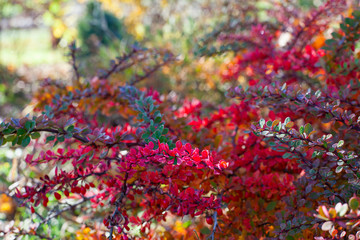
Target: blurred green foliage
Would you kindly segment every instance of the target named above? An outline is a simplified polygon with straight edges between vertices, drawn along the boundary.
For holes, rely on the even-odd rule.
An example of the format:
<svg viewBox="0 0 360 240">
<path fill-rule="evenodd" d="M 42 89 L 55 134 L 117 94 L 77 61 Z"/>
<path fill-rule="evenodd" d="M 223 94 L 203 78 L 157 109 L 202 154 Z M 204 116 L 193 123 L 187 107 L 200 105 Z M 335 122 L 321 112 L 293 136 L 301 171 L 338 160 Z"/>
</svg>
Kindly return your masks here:
<svg viewBox="0 0 360 240">
<path fill-rule="evenodd" d="M 123 41 L 126 46 L 132 42 L 132 36 L 128 34 L 124 25 L 123 21 L 119 19 L 111 13 L 102 9 L 101 4 L 97 2 L 93 1 L 87 4 L 86 8 L 86 12 L 84 16 L 80 19 L 78 26 L 78 38 L 82 44 L 82 51 L 87 54 L 97 54 L 100 47 L 115 47 L 119 41 Z"/>
<path fill-rule="evenodd" d="M 26 95 L 23 88 L 25 88 L 25 83 L 19 80 L 19 76 L 18 76 L 7 67 L 0 64 L 0 117 L 3 118 L 8 117 L 12 117 L 18 115 L 22 109 L 29 100 L 29 96 Z"/>
</svg>

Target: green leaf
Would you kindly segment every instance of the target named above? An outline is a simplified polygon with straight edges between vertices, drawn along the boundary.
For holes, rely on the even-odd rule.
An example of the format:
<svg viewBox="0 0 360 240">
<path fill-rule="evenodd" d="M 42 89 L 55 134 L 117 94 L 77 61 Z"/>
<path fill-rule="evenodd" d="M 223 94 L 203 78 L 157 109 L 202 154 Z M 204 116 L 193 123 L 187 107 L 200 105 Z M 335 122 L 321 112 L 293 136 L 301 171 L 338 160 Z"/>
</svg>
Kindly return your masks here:
<svg viewBox="0 0 360 240">
<path fill-rule="evenodd" d="M 169 131 L 169 129 L 168 128 L 164 128 L 162 132 L 162 135 L 166 135 Z"/>
<path fill-rule="evenodd" d="M 17 135 L 12 141 L 12 146 L 15 146 L 19 138 Z"/>
<path fill-rule="evenodd" d="M 344 141 L 342 140 L 340 140 L 337 145 L 337 147 L 340 147 L 344 145 Z"/>
<path fill-rule="evenodd" d="M 292 156 L 292 154 L 288 152 L 282 155 L 284 156 L 281 156 L 285 159 L 286 159 Z"/>
<path fill-rule="evenodd" d="M 73 134 L 69 132 L 67 133 L 63 136 L 67 139 L 68 139 L 72 138 Z"/>
<path fill-rule="evenodd" d="M 79 161 L 86 157 L 88 154 L 89 153 L 85 153 L 83 154 L 82 154 L 78 160 Z"/>
<path fill-rule="evenodd" d="M 35 122 L 33 121 L 27 121 L 25 124 L 25 128 L 29 131 L 31 131 L 35 126 Z"/>
<path fill-rule="evenodd" d="M 305 133 L 308 135 L 309 135 L 309 133 L 313 131 L 313 126 L 312 128 L 311 124 L 307 123 L 304 128 Z"/>
<path fill-rule="evenodd" d="M 24 148 L 25 147 L 29 144 L 31 139 L 29 138 L 31 137 L 27 136 L 22 140 L 21 144 Z"/>
<path fill-rule="evenodd" d="M 46 139 L 46 143 L 47 143 L 54 140 L 55 138 L 55 136 L 48 136 Z"/>
<path fill-rule="evenodd" d="M 209 228 L 205 227 L 201 229 L 200 232 L 205 235 L 207 235 L 211 233 L 211 230 Z"/>
<path fill-rule="evenodd" d="M 356 18 L 360 18 L 360 11 L 358 10 L 354 11 L 353 10 L 352 15 Z"/>
<path fill-rule="evenodd" d="M 322 91 L 318 90 L 315 92 L 315 95 L 318 99 L 320 97 L 322 93 L 320 92 Z"/>
<path fill-rule="evenodd" d="M 154 105 L 152 104 L 150 104 L 149 109 L 150 114 L 154 109 Z"/>
<path fill-rule="evenodd" d="M 162 118 L 160 117 L 156 117 L 155 119 L 155 123 L 160 123 L 162 120 Z"/>
<path fill-rule="evenodd" d="M 153 135 L 153 137 L 157 138 L 156 139 L 160 138 L 161 134 L 162 133 L 158 130 L 156 130 Z"/>
<path fill-rule="evenodd" d="M 23 134 L 27 133 L 27 130 L 26 130 L 22 128 L 21 128 L 17 130 L 17 134 L 19 135 L 23 135 Z"/>
<path fill-rule="evenodd" d="M 269 203 L 266 207 L 266 211 L 271 211 L 275 209 L 277 202 L 275 201 L 273 201 Z"/>
<path fill-rule="evenodd" d="M 354 19 L 349 18 L 345 18 L 345 23 L 347 24 L 351 27 L 353 27 L 356 23 Z"/>
<path fill-rule="evenodd" d="M 146 132 L 146 133 L 143 134 L 141 138 L 144 139 L 148 139 L 150 135 L 150 134 Z"/>
<path fill-rule="evenodd" d="M 57 141 L 60 142 L 64 142 L 65 138 L 64 136 L 61 136 L 57 138 Z"/>
<path fill-rule="evenodd" d="M 81 130 L 81 133 L 85 135 L 90 134 L 92 132 L 91 129 L 87 128 L 83 128 L 85 129 Z"/>
<path fill-rule="evenodd" d="M 336 40 L 332 39 L 327 39 L 325 42 L 325 44 L 329 46 L 337 44 Z"/>
<path fill-rule="evenodd" d="M 167 139 L 166 138 L 165 136 L 160 136 L 159 140 L 161 143 L 165 143 Z"/>
<path fill-rule="evenodd" d="M 211 181 L 210 182 L 210 183 L 213 187 L 214 188 L 216 189 L 217 188 L 217 184 L 215 182 Z"/>
<path fill-rule="evenodd" d="M 267 121 L 266 125 L 269 127 L 273 126 L 272 125 L 272 121 L 270 120 L 268 121 Z"/>
<path fill-rule="evenodd" d="M 36 174 L 34 173 L 36 172 L 30 171 L 29 176 L 31 178 L 35 178 Z"/>
<path fill-rule="evenodd" d="M 88 153 L 91 153 L 89 159 L 90 162 L 93 158 L 95 153 L 94 150 L 92 150 Z"/>
<path fill-rule="evenodd" d="M 313 200 L 315 200 L 319 198 L 319 194 L 315 192 L 311 192 L 309 195 L 309 198 Z"/>
<path fill-rule="evenodd" d="M 39 136 L 41 136 L 39 132 L 34 132 L 31 134 L 31 138 L 33 139 L 37 139 L 41 137 Z"/>
<path fill-rule="evenodd" d="M 304 134 L 304 127 L 302 125 L 299 129 L 300 134 Z"/>
<path fill-rule="evenodd" d="M 352 197 L 349 201 L 349 205 L 352 210 L 354 210 L 358 209 L 359 205 L 359 198 L 355 197 Z"/>
<path fill-rule="evenodd" d="M 154 113 L 154 117 L 156 118 L 157 117 L 161 117 L 161 114 L 159 110 L 156 110 Z"/>
<path fill-rule="evenodd" d="M 72 132 L 74 129 L 74 125 L 70 125 L 66 130 L 68 132 Z"/>
<path fill-rule="evenodd" d="M 338 166 L 335 171 L 337 173 L 339 173 L 343 170 L 343 166 Z"/>
<path fill-rule="evenodd" d="M 269 142 L 268 145 L 271 146 L 276 146 L 276 143 L 274 142 Z"/>
<path fill-rule="evenodd" d="M 14 130 L 12 127 L 10 127 L 4 130 L 3 131 L 2 133 L 5 135 L 11 134 Z"/>
<path fill-rule="evenodd" d="M 186 228 L 188 228 L 192 223 L 190 219 L 188 222 L 187 220 L 184 224 L 183 222 L 183 227 Z"/>
</svg>

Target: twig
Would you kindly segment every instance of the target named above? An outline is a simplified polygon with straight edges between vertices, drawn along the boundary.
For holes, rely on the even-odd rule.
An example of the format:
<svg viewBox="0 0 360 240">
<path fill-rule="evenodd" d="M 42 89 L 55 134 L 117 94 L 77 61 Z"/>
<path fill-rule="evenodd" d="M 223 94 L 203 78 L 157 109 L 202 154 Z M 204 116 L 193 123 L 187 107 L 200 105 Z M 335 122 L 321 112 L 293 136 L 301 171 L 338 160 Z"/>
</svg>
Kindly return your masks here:
<svg viewBox="0 0 360 240">
<path fill-rule="evenodd" d="M 215 235 L 214 237 L 216 230 L 217 225 L 218 227 L 217 216 L 217 211 L 214 211 L 213 215 L 212 217 L 214 221 L 213 228 L 211 234 L 208 238 L 211 238 L 209 239 L 213 240 L 215 239 Z"/>
<path fill-rule="evenodd" d="M 70 50 L 71 62 L 71 64 L 76 76 L 76 83 L 79 84 L 80 79 L 80 75 L 79 70 L 76 64 L 76 53 L 78 49 L 76 47 L 76 43 L 74 40 L 69 46 Z"/>
<path fill-rule="evenodd" d="M 100 76 L 100 79 L 105 79 L 109 78 L 112 74 L 118 71 L 120 71 L 132 66 L 134 63 L 126 65 L 126 66 L 120 69 L 118 69 L 122 64 L 128 60 L 136 53 L 140 51 L 139 49 L 133 48 L 131 52 L 122 56 L 118 58 L 118 62 L 114 64 L 113 65 L 107 72 Z"/>
<path fill-rule="evenodd" d="M 133 86 L 134 85 L 142 81 L 147 78 L 162 67 L 166 65 L 170 62 L 174 60 L 175 59 L 171 56 L 163 62 L 159 64 L 158 64 L 151 69 L 147 71 L 146 71 L 144 75 L 138 75 L 136 74 L 134 78 L 130 81 L 129 85 Z"/>
<path fill-rule="evenodd" d="M 42 220 L 38 226 L 38 227 L 42 224 L 48 222 L 49 220 L 58 216 L 64 212 L 65 212 L 78 206 L 91 199 L 95 197 L 96 196 L 93 196 L 89 197 L 83 197 L 82 200 L 74 204 L 60 210 L 59 210 L 52 215 L 50 215 L 44 219 Z"/>
<path fill-rule="evenodd" d="M 127 189 L 127 181 L 129 177 L 129 173 L 130 172 L 126 171 L 121 192 L 121 196 L 116 200 L 115 205 L 115 210 L 113 214 L 112 215 L 111 220 L 115 217 L 118 212 L 119 214 L 119 210 L 118 210 L 120 206 L 122 201 L 126 195 Z M 113 238 L 114 225 L 111 223 L 110 233 L 109 238 L 109 240 L 112 240 Z M 130 164 L 129 168 L 131 169 L 133 164 Z"/>
<path fill-rule="evenodd" d="M 195 229 L 192 231 L 194 231 L 197 239 L 200 240 L 200 239 Z"/>
</svg>

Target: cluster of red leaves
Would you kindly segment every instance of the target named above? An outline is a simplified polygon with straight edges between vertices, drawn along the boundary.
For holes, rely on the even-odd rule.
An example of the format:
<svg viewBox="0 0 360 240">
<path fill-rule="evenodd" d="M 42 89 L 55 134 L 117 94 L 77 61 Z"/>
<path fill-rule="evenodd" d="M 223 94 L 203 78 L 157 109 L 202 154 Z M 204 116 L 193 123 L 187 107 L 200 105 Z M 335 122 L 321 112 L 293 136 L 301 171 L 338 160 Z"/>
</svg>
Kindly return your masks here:
<svg viewBox="0 0 360 240">
<path fill-rule="evenodd" d="M 247 44 L 245 49 L 229 63 L 223 66 L 220 72 L 225 81 L 236 81 L 241 76 L 245 77 L 249 80 L 249 85 L 269 84 L 279 72 L 285 75 L 280 81 L 291 83 L 297 83 L 306 81 L 306 78 L 312 78 L 319 74 L 324 74 L 322 67 L 318 63 L 320 58 L 325 56 L 325 51 L 318 48 L 323 46 L 324 42 L 322 40 L 324 31 L 329 28 L 329 24 L 334 20 L 330 16 L 335 16 L 345 10 L 346 5 L 345 1 L 328 1 L 320 7 L 307 13 L 307 16 L 301 16 L 300 13 L 290 12 L 295 15 L 288 20 L 284 21 L 288 16 L 289 10 L 284 6 L 280 6 L 277 13 L 276 17 L 279 22 L 283 21 L 283 25 L 259 26 L 252 27 L 248 35 L 242 34 L 224 34 L 220 36 L 220 40 L 225 41 L 239 41 Z M 348 60 L 342 56 L 338 57 L 343 58 L 338 64 L 343 64 L 354 60 Z M 334 64 L 334 59 L 327 59 Z M 326 80 L 335 83 L 330 78 Z M 288 28 L 292 30 L 283 31 Z"/>
</svg>

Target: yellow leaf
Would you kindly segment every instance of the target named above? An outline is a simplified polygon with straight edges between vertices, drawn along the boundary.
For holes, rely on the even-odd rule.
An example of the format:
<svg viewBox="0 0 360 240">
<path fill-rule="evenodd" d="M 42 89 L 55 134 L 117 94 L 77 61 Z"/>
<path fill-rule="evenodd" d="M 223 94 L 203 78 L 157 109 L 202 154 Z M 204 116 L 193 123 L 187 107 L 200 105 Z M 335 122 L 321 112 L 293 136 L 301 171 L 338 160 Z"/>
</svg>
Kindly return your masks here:
<svg viewBox="0 0 360 240">
<path fill-rule="evenodd" d="M 223 137 L 221 136 L 223 135 L 217 135 L 215 138 L 214 144 L 215 148 L 218 148 L 222 142 Z"/>
<path fill-rule="evenodd" d="M 322 33 L 318 35 L 315 39 L 312 45 L 315 49 L 319 49 L 324 46 L 325 42 L 326 39 Z"/>
<path fill-rule="evenodd" d="M 290 128 L 294 126 L 294 122 L 290 122 L 286 124 L 286 128 Z"/>
<path fill-rule="evenodd" d="M 331 219 L 335 218 L 337 214 L 335 209 L 334 208 L 330 208 L 329 211 L 329 215 Z"/>
</svg>

